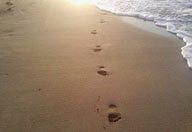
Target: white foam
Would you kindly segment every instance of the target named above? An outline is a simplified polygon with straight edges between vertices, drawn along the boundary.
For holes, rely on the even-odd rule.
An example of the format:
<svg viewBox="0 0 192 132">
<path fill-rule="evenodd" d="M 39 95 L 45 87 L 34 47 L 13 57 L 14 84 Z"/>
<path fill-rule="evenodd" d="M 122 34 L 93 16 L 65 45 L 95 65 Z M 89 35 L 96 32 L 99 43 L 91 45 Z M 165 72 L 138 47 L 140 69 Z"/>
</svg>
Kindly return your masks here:
<svg viewBox="0 0 192 132">
<path fill-rule="evenodd" d="M 192 68 L 192 0 L 92 0 L 91 3 L 95 5 L 99 8 L 103 10 L 106 10 L 118 15 L 124 15 L 137 17 L 151 21 L 154 21 L 157 26 L 166 27 L 167 31 L 175 34 L 180 38 L 184 39 L 183 40 L 186 44 L 187 45 L 181 48 L 183 57 L 187 60 L 188 64 L 189 67 Z"/>
</svg>

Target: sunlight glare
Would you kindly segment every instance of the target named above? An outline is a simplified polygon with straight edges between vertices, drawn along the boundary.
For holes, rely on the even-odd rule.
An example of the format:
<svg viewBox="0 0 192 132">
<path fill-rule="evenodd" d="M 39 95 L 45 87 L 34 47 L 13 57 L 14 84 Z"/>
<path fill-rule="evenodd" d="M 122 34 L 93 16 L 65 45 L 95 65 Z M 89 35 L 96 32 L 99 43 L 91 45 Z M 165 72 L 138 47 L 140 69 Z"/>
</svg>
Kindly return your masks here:
<svg viewBox="0 0 192 132">
<path fill-rule="evenodd" d="M 85 4 L 90 2 L 90 0 L 69 0 L 73 3 L 78 4 Z"/>
</svg>

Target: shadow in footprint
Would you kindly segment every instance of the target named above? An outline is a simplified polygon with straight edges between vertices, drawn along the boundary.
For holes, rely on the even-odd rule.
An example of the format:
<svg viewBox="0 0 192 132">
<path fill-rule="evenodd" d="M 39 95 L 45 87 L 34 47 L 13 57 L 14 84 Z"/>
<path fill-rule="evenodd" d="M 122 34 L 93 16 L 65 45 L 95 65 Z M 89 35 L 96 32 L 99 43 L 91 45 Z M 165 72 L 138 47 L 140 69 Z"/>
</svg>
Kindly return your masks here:
<svg viewBox="0 0 192 132">
<path fill-rule="evenodd" d="M 11 29 L 6 29 L 8 30 L 4 30 L 3 33 L 12 33 L 14 31 Z"/>
<path fill-rule="evenodd" d="M 101 48 L 94 48 L 93 50 L 94 52 L 98 52 L 102 50 Z"/>
<path fill-rule="evenodd" d="M 96 33 L 97 35 L 97 31 L 95 30 L 94 30 L 90 32 L 92 33 L 91 34 L 95 35 Z"/>
<path fill-rule="evenodd" d="M 100 75 L 105 76 L 109 75 L 107 71 L 101 69 L 96 72 Z"/>
<path fill-rule="evenodd" d="M 103 66 L 99 66 L 99 70 L 100 69 L 106 68 Z"/>
<path fill-rule="evenodd" d="M 10 74 L 6 73 L 5 72 L 4 77 L 9 77 L 9 75 Z"/>
<path fill-rule="evenodd" d="M 14 30 L 10 29 L 6 29 L 8 30 L 4 30 L 2 31 L 4 35 L 10 36 L 14 36 Z"/>
<path fill-rule="evenodd" d="M 96 112 L 99 113 L 100 111 L 99 107 L 98 109 L 97 107 Z"/>
<path fill-rule="evenodd" d="M 102 24 L 106 22 L 104 19 L 101 19 L 100 22 Z"/>
<path fill-rule="evenodd" d="M 106 130 L 106 127 L 104 126 L 101 127 L 105 130 Z"/>
<path fill-rule="evenodd" d="M 119 121 L 121 119 L 121 115 L 118 111 L 117 106 L 114 104 L 110 104 L 109 107 L 108 120 L 111 124 L 112 123 Z"/>
<path fill-rule="evenodd" d="M 97 49 L 98 48 L 102 47 L 100 45 L 96 45 Z"/>
</svg>

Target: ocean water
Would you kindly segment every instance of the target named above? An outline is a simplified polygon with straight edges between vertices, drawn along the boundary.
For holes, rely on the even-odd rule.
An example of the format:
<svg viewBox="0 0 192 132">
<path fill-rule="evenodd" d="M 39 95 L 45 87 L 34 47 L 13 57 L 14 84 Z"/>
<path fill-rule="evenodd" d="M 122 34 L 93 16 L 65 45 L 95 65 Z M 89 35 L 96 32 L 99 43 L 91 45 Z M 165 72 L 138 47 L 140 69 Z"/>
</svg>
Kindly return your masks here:
<svg viewBox="0 0 192 132">
<path fill-rule="evenodd" d="M 103 10 L 109 11 L 115 14 L 119 15 L 132 16 L 147 20 L 152 21 L 158 26 L 164 27 L 168 30 L 167 31 L 175 34 L 185 42 L 186 44 L 185 46 L 181 48 L 181 53 L 183 56 L 187 61 L 189 67 L 192 68 L 192 0 L 94 0 L 90 2 L 92 4 Z"/>
</svg>

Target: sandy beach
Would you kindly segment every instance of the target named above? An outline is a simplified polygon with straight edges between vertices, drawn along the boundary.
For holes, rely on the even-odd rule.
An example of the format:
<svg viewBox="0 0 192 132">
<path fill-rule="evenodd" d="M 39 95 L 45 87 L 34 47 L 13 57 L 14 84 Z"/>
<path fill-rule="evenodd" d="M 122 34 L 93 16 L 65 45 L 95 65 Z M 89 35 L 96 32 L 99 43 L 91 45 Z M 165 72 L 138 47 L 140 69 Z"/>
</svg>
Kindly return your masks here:
<svg viewBox="0 0 192 132">
<path fill-rule="evenodd" d="M 188 67 L 180 52 L 184 43 L 176 37 L 171 38 L 155 34 L 126 23 L 121 20 L 119 16 L 100 10 L 93 6 L 85 4 L 75 4 L 65 0 L 13 0 L 13 10 L 8 12 L 4 10 L 8 7 L 0 7 L 0 112 L 0 132 L 105 132 L 192 132 L 192 72 Z M 116 113 L 115 117 L 109 120 L 110 113 Z"/>
</svg>

